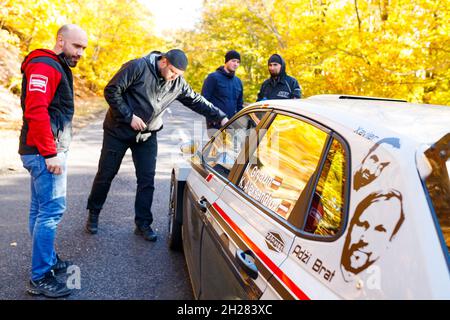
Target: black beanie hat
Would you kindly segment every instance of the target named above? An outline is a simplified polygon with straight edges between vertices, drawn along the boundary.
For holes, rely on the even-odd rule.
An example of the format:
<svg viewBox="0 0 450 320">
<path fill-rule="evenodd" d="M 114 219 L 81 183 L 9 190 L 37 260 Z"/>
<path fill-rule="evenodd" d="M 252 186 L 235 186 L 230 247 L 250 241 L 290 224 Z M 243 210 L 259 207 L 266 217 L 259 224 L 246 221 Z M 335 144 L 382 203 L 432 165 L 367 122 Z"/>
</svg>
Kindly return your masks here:
<svg viewBox="0 0 450 320">
<path fill-rule="evenodd" d="M 174 49 L 170 50 L 166 53 L 164 55 L 174 67 L 180 70 L 185 71 L 187 67 L 188 63 L 187 57 L 183 51 L 179 49 Z"/>
<path fill-rule="evenodd" d="M 233 59 L 236 59 L 241 60 L 240 54 L 236 51 L 235 50 L 231 50 L 227 52 L 225 56 L 225 62 L 226 64 L 229 60 Z"/>
<path fill-rule="evenodd" d="M 268 64 L 273 63 L 277 63 L 281 65 L 282 65 L 282 60 L 281 56 L 277 54 L 273 54 L 270 58 L 269 57 Z"/>
</svg>

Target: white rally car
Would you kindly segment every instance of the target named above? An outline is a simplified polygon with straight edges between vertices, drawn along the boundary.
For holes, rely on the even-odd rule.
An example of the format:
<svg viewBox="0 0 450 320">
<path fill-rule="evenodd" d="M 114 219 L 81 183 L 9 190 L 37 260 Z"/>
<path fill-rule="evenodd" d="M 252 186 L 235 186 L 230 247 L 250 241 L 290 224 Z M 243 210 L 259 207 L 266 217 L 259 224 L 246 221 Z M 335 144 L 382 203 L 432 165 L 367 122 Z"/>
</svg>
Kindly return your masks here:
<svg viewBox="0 0 450 320">
<path fill-rule="evenodd" d="M 169 245 L 173 250 L 183 248 L 195 297 L 201 299 L 450 299 L 449 247 L 450 243 L 450 106 L 421 105 L 386 99 L 348 96 L 321 95 L 301 100 L 273 100 L 253 104 L 241 111 L 213 136 L 203 149 L 194 154 L 188 167 L 178 167 L 173 170 L 170 202 Z"/>
</svg>

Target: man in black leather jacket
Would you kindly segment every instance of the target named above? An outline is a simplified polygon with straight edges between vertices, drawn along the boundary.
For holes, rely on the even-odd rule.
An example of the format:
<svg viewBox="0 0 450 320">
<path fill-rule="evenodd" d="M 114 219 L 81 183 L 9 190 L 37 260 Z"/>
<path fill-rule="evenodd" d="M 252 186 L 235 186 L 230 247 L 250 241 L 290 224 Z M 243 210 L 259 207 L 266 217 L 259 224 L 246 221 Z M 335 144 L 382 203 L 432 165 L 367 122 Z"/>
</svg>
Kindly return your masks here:
<svg viewBox="0 0 450 320">
<path fill-rule="evenodd" d="M 104 131 L 103 144 L 97 173 L 87 202 L 88 216 L 86 227 L 87 231 L 92 234 L 97 233 L 99 215 L 107 196 L 112 181 L 119 169 L 127 148 L 131 148 L 137 179 L 137 189 L 135 201 L 135 233 L 150 241 L 156 241 L 157 236 L 151 227 L 153 216 L 151 210 L 154 188 L 154 181 L 157 151 L 157 132 L 163 128 L 162 116 L 171 102 L 177 100 L 194 111 L 205 116 L 208 120 L 219 121 L 223 126 L 228 120 L 225 114 L 192 89 L 182 76 L 188 63 L 185 53 L 177 48 L 164 53 L 154 51 L 144 57 L 132 60 L 124 64 L 105 87 L 104 94 L 109 106 L 103 125 Z"/>
</svg>

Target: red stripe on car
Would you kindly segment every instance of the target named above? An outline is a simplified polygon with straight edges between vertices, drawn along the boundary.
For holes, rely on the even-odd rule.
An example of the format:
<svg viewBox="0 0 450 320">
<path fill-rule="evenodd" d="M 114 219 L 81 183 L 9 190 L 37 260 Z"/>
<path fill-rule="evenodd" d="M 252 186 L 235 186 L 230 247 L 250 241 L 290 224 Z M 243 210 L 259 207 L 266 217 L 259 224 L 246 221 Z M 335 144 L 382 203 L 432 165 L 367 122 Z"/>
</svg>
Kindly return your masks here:
<svg viewBox="0 0 450 320">
<path fill-rule="evenodd" d="M 222 217 L 230 226 L 247 244 L 250 248 L 267 266 L 295 295 L 298 299 L 303 300 L 310 300 L 310 298 L 289 278 L 273 261 L 269 259 L 259 247 L 244 233 L 224 211 L 216 204 L 218 203 L 213 203 L 213 206 Z"/>
</svg>

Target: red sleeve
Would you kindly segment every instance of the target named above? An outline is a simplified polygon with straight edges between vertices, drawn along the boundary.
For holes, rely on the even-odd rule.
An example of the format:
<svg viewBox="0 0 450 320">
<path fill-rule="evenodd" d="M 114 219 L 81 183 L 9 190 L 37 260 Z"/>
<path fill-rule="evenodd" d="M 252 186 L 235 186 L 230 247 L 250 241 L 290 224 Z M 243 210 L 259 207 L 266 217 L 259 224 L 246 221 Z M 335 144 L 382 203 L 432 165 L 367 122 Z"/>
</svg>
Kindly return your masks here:
<svg viewBox="0 0 450 320">
<path fill-rule="evenodd" d="M 51 128 L 50 119 L 48 108 L 55 94 L 58 85 L 61 79 L 61 75 L 59 71 L 44 63 L 38 63 L 31 63 L 27 66 L 25 71 L 27 82 L 25 105 L 25 111 L 24 116 L 28 123 L 29 128 L 27 138 L 27 144 L 36 146 L 40 154 L 47 158 L 57 155 L 56 146 Z"/>
</svg>

